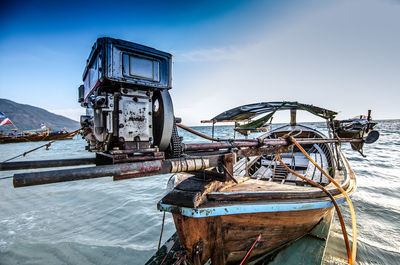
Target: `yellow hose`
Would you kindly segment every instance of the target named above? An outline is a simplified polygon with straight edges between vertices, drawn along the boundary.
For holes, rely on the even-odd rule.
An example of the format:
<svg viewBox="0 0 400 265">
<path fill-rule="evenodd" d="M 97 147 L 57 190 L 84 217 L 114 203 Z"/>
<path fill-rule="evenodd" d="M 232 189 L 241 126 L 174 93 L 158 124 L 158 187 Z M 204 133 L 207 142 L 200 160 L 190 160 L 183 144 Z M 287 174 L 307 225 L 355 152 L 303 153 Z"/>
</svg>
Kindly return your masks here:
<svg viewBox="0 0 400 265">
<path fill-rule="evenodd" d="M 354 263 L 356 259 L 357 243 L 357 233 L 356 220 L 354 208 L 350 198 L 347 194 L 345 190 L 328 174 L 315 162 L 301 146 L 293 137 L 290 137 L 290 139 L 299 149 L 322 173 L 323 174 L 336 186 L 345 197 L 348 203 L 351 214 L 353 236 L 352 259 L 347 261 L 350 265 Z"/>
<path fill-rule="evenodd" d="M 279 161 L 284 168 L 294 175 L 306 181 L 312 185 L 319 188 L 325 192 L 331 200 L 337 212 L 338 217 L 342 230 L 343 237 L 345 242 L 345 244 L 348 260 L 352 260 L 352 256 L 351 249 L 349 242 L 345 225 L 339 206 L 334 198 L 331 193 L 322 186 L 319 184 L 303 176 L 289 168 L 281 159 L 278 153 L 276 156 Z"/>
</svg>

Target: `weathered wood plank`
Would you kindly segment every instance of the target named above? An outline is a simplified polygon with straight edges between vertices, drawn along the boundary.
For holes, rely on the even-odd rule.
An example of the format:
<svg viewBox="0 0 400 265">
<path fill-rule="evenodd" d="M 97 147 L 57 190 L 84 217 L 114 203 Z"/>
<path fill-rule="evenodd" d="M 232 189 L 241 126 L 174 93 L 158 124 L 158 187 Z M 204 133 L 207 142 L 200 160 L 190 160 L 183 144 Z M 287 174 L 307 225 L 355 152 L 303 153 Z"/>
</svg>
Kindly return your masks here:
<svg viewBox="0 0 400 265">
<path fill-rule="evenodd" d="M 252 156 L 247 158 L 245 157 L 241 159 L 236 163 L 234 164 L 234 168 L 233 173 L 234 171 L 234 176 L 243 177 L 247 174 L 246 173 L 247 169 L 248 169 L 256 163 L 259 158 L 260 160 L 260 156 Z M 247 159 L 247 164 L 246 162 Z"/>
<path fill-rule="evenodd" d="M 287 247 L 279 251 L 272 261 L 269 262 L 270 265 L 287 264 L 298 264 L 302 265 L 315 264 L 321 264 L 322 262 L 326 247 L 333 215 L 333 208 L 331 211 L 327 213 L 323 220 L 307 234 L 305 236 L 294 242 Z"/>
<path fill-rule="evenodd" d="M 289 241 L 296 239 L 310 231 L 326 214 L 331 208 L 326 209 L 318 209 L 298 211 L 247 214 L 237 215 L 230 215 L 202 218 L 195 218 L 185 217 L 177 214 L 173 214 L 176 227 L 182 246 L 189 251 L 194 259 L 196 245 L 202 244 L 202 253 L 200 259 L 202 264 L 211 258 L 212 264 L 217 264 L 234 263 L 240 261 L 228 253 L 246 252 L 260 233 L 262 234 L 262 239 L 253 251 L 254 255 L 264 253 L 276 248 Z"/>
<path fill-rule="evenodd" d="M 209 183 L 211 182 L 209 181 L 205 181 L 196 177 L 192 177 L 185 180 L 178 184 L 175 188 L 176 189 L 184 191 L 204 191 Z"/>
<path fill-rule="evenodd" d="M 163 199 L 162 200 L 163 203 L 170 204 L 178 204 L 179 206 L 186 207 L 196 207 L 201 203 L 202 199 L 202 193 L 200 192 L 183 191 L 175 189 L 174 190 L 165 195 Z"/>
<path fill-rule="evenodd" d="M 254 257 L 255 259 L 249 262 L 249 265 L 258 263 L 256 262 L 268 261 L 268 264 L 272 265 L 285 264 L 290 265 L 305 264 L 321 264 L 325 251 L 331 223 L 334 210 L 332 208 L 325 216 L 322 221 L 317 224 L 311 231 L 302 237 L 295 241 L 291 241 L 286 243 L 282 242 L 285 246 L 274 251 L 267 252 L 267 254 L 263 253 L 262 249 L 266 239 L 262 237 L 256 247 L 251 253 L 251 258 Z M 165 243 L 146 263 L 146 265 L 159 265 L 165 257 L 164 265 L 174 265 L 179 256 L 179 252 L 183 250 L 178 239 L 177 233 L 175 233 Z M 227 254 L 227 260 L 242 260 L 254 242 L 256 238 L 243 238 L 248 245 L 241 251 L 233 251 Z M 238 232 L 238 239 L 243 233 Z M 170 249 L 172 250 L 167 256 L 167 254 Z"/>
<path fill-rule="evenodd" d="M 164 196 L 161 201 L 166 204 L 172 204 L 177 206 L 186 207 L 197 207 L 206 201 L 207 201 L 207 194 L 210 192 L 216 191 L 222 187 L 229 187 L 234 182 L 230 181 L 226 181 L 224 182 L 215 180 L 211 181 L 203 180 L 194 175 L 188 178 L 187 178 L 182 181 L 171 191 Z"/>
</svg>

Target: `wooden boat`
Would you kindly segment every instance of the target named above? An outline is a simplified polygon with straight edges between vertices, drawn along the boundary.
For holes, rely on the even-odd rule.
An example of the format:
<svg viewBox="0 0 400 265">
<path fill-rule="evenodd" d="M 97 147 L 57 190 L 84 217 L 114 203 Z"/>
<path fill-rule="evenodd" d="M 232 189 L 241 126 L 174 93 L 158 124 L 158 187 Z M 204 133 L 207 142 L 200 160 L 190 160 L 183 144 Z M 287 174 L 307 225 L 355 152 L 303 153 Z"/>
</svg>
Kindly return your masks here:
<svg viewBox="0 0 400 265">
<path fill-rule="evenodd" d="M 301 260 L 301 264 L 322 264 L 324 257 L 325 249 L 328 245 L 328 240 L 333 214 L 333 210 L 325 216 L 323 220 L 316 225 L 311 231 L 301 238 L 285 246 L 267 254 L 251 262 L 251 264 L 263 264 L 267 260 L 269 265 L 279 265 L 283 264 L 290 265 L 297 265 Z M 181 256 L 180 254 L 183 250 L 178 237 L 177 233 L 174 233 L 144 265 L 179 264 Z"/>
<path fill-rule="evenodd" d="M 326 217 L 332 213 L 333 203 L 326 193 L 293 174 L 293 171 L 319 184 L 331 193 L 338 204 L 343 203 L 345 198 L 338 188 L 294 145 L 291 150 L 280 153 L 279 158 L 274 154 L 238 158 L 234 159 L 233 181 L 223 182 L 210 177 L 210 172 L 198 172 L 176 176 L 174 187 L 157 205 L 160 210 L 172 213 L 181 246 L 187 259 L 195 264 L 238 264 L 251 254 L 251 259 L 256 259 L 306 235 Z M 316 163 L 335 180 L 347 194 L 352 194 L 356 188 L 356 178 L 348 162 L 336 144 L 315 142 L 301 146 Z M 295 102 L 297 103 L 277 104 L 264 108 L 265 112 L 277 111 L 275 109 L 291 109 L 291 123 L 269 132 L 258 139 L 275 139 L 287 136 L 288 134 L 295 135 L 295 139 L 322 139 L 326 138 L 321 132 L 295 122 L 296 109 L 307 109 L 315 114 L 329 118 L 335 112 Z M 239 114 L 246 118 L 251 105 L 246 105 L 246 111 L 239 111 L 239 113 L 228 117 L 237 120 Z M 226 120 L 226 111 L 220 118 Z M 213 172 L 217 175 L 217 168 Z"/>
<path fill-rule="evenodd" d="M 71 139 L 77 134 L 78 134 L 79 130 L 77 130 L 72 132 L 62 131 L 47 131 L 43 132 L 29 133 L 25 132 L 17 134 L 6 134 L 0 135 L 0 144 L 9 143 L 23 142 L 40 141 L 60 140 L 64 140 Z"/>
</svg>

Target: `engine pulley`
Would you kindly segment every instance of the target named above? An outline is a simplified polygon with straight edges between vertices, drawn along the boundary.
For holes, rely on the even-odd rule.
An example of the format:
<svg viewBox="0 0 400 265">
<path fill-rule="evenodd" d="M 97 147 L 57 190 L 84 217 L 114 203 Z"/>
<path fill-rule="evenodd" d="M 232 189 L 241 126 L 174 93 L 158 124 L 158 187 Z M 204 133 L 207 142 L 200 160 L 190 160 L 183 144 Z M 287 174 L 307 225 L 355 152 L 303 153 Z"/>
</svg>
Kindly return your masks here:
<svg viewBox="0 0 400 265">
<path fill-rule="evenodd" d="M 159 147 L 160 151 L 166 151 L 170 143 L 175 122 L 173 106 L 171 98 L 169 92 L 166 90 L 159 90 L 154 92 L 153 97 L 153 135 L 154 139 L 153 144 Z"/>
</svg>

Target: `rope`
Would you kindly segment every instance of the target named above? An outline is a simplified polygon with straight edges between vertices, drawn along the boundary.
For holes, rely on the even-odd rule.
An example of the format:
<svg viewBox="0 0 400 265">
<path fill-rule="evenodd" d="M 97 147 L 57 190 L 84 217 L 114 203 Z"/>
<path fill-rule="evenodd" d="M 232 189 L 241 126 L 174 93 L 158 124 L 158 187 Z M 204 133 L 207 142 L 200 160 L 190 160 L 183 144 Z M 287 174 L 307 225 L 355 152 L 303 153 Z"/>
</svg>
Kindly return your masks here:
<svg viewBox="0 0 400 265">
<path fill-rule="evenodd" d="M 215 136 L 211 137 L 210 137 L 201 133 L 191 129 L 181 124 L 177 123 L 176 126 L 191 133 L 208 140 L 213 141 L 217 141 L 218 143 L 219 139 L 212 138 Z"/>
<path fill-rule="evenodd" d="M 291 173 L 300 178 L 306 181 L 312 185 L 317 187 L 324 191 L 329 197 L 331 199 L 337 213 L 341 226 L 346 247 L 347 255 L 348 255 L 349 263 L 352 264 L 350 261 L 352 256 L 351 253 L 350 244 L 349 242 L 347 233 L 342 215 L 338 205 L 336 201 L 329 191 L 319 184 L 303 176 L 289 168 L 281 159 L 278 153 L 276 156 L 282 166 Z"/>
<path fill-rule="evenodd" d="M 158 251 L 160 248 L 160 246 L 162 238 L 163 231 L 164 227 L 165 217 L 165 212 L 163 212 L 162 224 L 160 234 L 158 246 Z"/>
<path fill-rule="evenodd" d="M 171 251 L 178 240 L 178 237 L 174 242 L 172 246 L 165 256 L 161 263 L 159 264 L 162 265 L 164 263 L 167 257 Z"/>
<path fill-rule="evenodd" d="M 6 177 L 1 177 L 0 180 L 8 179 L 13 178 L 13 176 L 10 176 Z"/>
<path fill-rule="evenodd" d="M 242 261 L 241 261 L 240 265 L 243 265 L 247 258 L 250 254 L 256 244 L 261 238 L 261 232 L 255 241 L 252 246 L 246 254 Z"/>
<path fill-rule="evenodd" d="M 335 185 L 345 197 L 348 203 L 351 214 L 352 222 L 353 239 L 352 250 L 352 254 L 351 258 L 349 258 L 348 262 L 352 264 L 354 263 L 356 259 L 357 243 L 357 233 L 356 220 L 354 208 L 350 198 L 340 185 L 315 162 L 307 153 L 296 140 L 292 137 L 290 137 L 290 139 L 299 149 L 321 172 L 322 173 Z"/>
<path fill-rule="evenodd" d="M 7 162 L 14 159 L 19 157 L 21 156 L 25 156 L 29 153 L 37 150 L 43 147 L 46 147 L 46 150 L 48 150 L 52 143 L 56 142 L 54 140 L 50 142 L 41 146 L 35 148 L 25 152 L 21 154 L 6 160 L 1 163 Z"/>
</svg>

